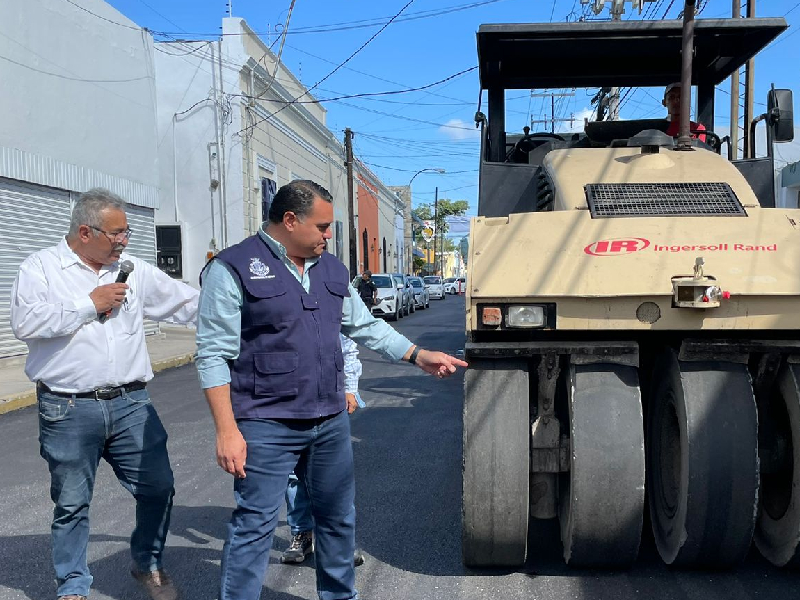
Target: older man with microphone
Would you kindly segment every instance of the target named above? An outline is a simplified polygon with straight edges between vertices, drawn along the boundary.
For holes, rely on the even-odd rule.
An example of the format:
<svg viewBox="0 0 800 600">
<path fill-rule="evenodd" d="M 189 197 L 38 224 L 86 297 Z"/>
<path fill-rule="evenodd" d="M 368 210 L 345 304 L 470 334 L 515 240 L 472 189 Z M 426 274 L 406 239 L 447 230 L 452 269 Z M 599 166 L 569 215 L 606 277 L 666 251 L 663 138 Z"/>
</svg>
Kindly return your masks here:
<svg viewBox="0 0 800 600">
<path fill-rule="evenodd" d="M 174 492 L 173 478 L 166 447 L 167 435 L 149 398 L 145 383 L 154 377 L 145 343 L 143 318 L 189 324 L 196 321 L 198 290 L 174 280 L 150 264 L 124 253 L 132 232 L 128 226 L 124 200 L 109 191 L 97 187 L 82 194 L 73 209 L 69 233 L 56 245 L 31 254 L 21 265 L 11 293 L 11 324 L 15 335 L 29 346 L 25 372 L 37 385 L 41 454 L 48 464 L 51 476 L 50 494 L 55 505 L 51 533 L 59 600 L 85 600 L 92 582 L 87 563 L 89 508 L 100 458 L 109 462 L 121 484 L 132 493 L 136 502 L 136 524 L 131 538 L 132 574 L 155 600 L 175 600 L 179 595 L 161 564 Z"/>
</svg>

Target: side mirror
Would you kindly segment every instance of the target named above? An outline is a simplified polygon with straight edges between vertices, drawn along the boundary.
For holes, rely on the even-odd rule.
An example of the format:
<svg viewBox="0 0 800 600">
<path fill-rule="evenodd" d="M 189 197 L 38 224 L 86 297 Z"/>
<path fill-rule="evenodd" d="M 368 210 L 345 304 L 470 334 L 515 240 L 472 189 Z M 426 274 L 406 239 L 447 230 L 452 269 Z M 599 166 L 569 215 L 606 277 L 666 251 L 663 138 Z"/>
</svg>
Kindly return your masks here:
<svg viewBox="0 0 800 600">
<path fill-rule="evenodd" d="M 770 119 L 769 123 L 773 130 L 773 140 L 776 142 L 789 142 L 793 140 L 794 134 L 793 109 L 793 100 L 792 91 L 788 89 L 773 89 L 768 92 L 767 101 L 767 113 Z"/>
<path fill-rule="evenodd" d="M 403 289 L 403 284 L 401 283 L 397 283 L 397 289 L 399 290 Z"/>
</svg>

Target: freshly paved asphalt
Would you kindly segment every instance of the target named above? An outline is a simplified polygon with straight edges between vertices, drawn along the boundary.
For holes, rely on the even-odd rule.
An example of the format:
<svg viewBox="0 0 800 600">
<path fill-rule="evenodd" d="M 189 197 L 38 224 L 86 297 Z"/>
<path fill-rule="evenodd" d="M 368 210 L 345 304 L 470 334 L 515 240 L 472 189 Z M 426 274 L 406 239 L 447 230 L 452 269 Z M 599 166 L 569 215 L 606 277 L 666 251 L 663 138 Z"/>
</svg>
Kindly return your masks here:
<svg viewBox="0 0 800 600">
<path fill-rule="evenodd" d="M 800 575 L 771 567 L 753 550 L 745 564 L 734 572 L 679 572 L 663 566 L 646 531 L 638 562 L 629 571 L 576 571 L 563 565 L 556 521 L 532 526 L 530 545 L 533 555 L 522 570 L 473 572 L 462 567 L 460 553 L 461 440 L 462 376 L 439 381 L 406 364 L 389 364 L 367 349 L 361 352 L 364 371 L 360 386 L 368 407 L 352 416 L 357 488 L 358 542 L 368 559 L 357 571 L 357 584 L 363 600 L 492 600 L 496 599 L 701 600 L 790 599 L 800 598 Z M 220 553 L 232 504 L 231 479 L 215 465 L 213 426 L 191 365 L 158 374 L 149 389 L 170 436 L 169 445 L 177 489 L 166 561 L 186 600 L 213 600 L 217 593 Z M 46 464 L 38 455 L 36 407 L 32 407 L 0 416 L 0 599 L 54 600 L 54 587 L 49 545 L 50 504 Z M 116 482 L 108 465 L 101 465 L 91 511 L 92 533 L 88 559 L 95 579 L 92 600 L 144 600 L 145 596 L 128 575 L 128 542 L 135 506 L 126 491 Z M 405 335 L 427 347 L 454 352 L 464 345 L 464 298 L 451 296 L 395 324 Z M 288 544 L 289 530 L 283 522 L 277 531 L 270 570 L 262 596 L 264 600 L 307 600 L 316 598 L 313 559 L 300 566 L 280 565 L 277 557 Z"/>
</svg>

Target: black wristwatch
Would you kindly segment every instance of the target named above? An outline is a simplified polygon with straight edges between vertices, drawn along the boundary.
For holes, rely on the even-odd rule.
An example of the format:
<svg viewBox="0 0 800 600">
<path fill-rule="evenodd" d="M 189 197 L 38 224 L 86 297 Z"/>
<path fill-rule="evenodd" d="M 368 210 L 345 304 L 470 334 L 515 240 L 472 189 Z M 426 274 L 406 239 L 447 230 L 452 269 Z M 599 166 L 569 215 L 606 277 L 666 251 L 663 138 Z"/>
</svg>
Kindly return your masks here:
<svg viewBox="0 0 800 600">
<path fill-rule="evenodd" d="M 408 362 L 413 365 L 417 365 L 416 364 L 417 357 L 421 349 L 419 345 L 416 345 L 409 358 Z"/>
</svg>

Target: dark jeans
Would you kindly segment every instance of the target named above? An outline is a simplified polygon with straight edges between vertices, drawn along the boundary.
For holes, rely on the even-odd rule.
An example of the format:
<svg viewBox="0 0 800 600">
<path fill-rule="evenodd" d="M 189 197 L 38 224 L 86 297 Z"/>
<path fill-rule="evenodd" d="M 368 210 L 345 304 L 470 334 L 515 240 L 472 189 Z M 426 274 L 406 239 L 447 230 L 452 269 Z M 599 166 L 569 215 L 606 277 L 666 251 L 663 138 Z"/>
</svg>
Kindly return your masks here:
<svg viewBox="0 0 800 600">
<path fill-rule="evenodd" d="M 108 401 L 73 397 L 66 398 L 43 392 L 38 393 L 41 456 L 48 462 L 51 478 L 51 497 L 55 505 L 51 530 L 53 558 L 58 584 L 57 596 L 74 594 L 88 596 L 92 580 L 87 563 L 87 546 L 89 538 L 89 506 L 92 498 L 97 468 L 102 457 L 111 465 L 119 481 L 136 498 L 136 525 L 130 540 L 132 558 L 138 568 L 145 571 L 160 569 L 174 491 L 173 478 L 166 447 L 167 435 L 151 402 L 147 390 L 129 392 Z"/>
<path fill-rule="evenodd" d="M 234 490 L 237 507 L 233 513 L 223 553 L 220 600 L 259 600 L 267 571 L 273 535 L 283 501 L 289 475 L 293 470 L 306 485 L 314 521 L 317 588 L 320 600 L 349 600 L 358 598 L 355 586 L 353 555 L 355 548 L 354 474 L 349 420 L 346 410 L 332 417 L 312 420 L 239 420 L 238 426 L 247 444 L 246 479 L 235 479 Z"/>
</svg>

